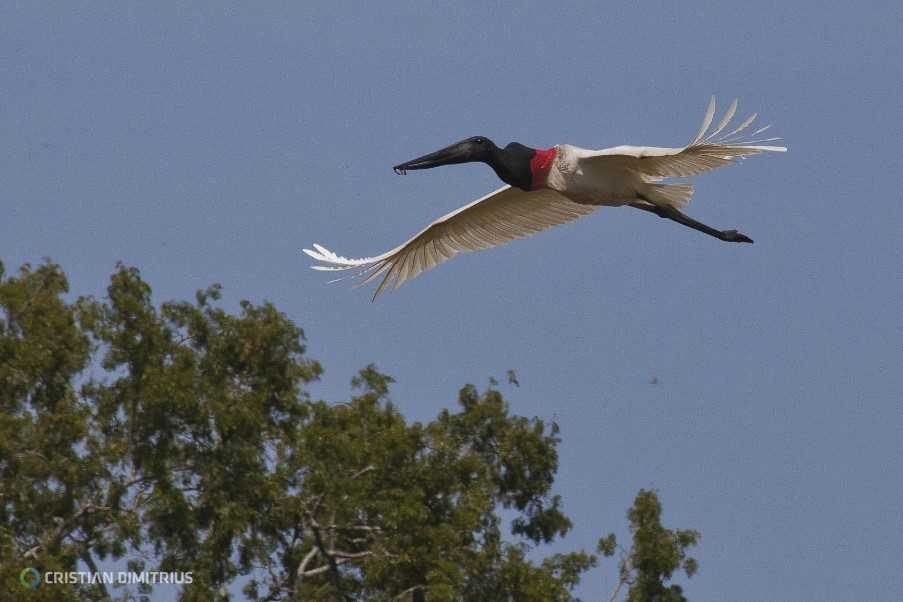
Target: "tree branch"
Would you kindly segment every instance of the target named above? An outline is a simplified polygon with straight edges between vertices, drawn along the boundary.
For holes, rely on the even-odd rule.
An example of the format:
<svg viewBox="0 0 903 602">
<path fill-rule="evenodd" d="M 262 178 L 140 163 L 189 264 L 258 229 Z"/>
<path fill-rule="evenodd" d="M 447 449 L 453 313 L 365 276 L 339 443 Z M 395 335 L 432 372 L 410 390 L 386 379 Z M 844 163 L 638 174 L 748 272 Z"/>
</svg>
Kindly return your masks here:
<svg viewBox="0 0 903 602">
<path fill-rule="evenodd" d="M 299 565 L 297 571 L 297 576 L 301 579 L 309 575 L 306 571 L 307 565 L 311 562 L 318 552 L 318 548 L 314 546 L 307 554 Z"/>
<path fill-rule="evenodd" d="M 426 586 L 421 584 L 420 585 L 416 585 L 409 588 L 401 592 L 392 598 L 395 600 L 401 600 L 403 596 L 414 592 L 419 590 L 426 592 Z"/>
<path fill-rule="evenodd" d="M 353 474 L 350 478 L 352 479 L 356 479 L 365 474 L 368 472 L 375 470 L 375 466 L 373 465 L 368 465 L 368 466 L 360 470 Z"/>
<path fill-rule="evenodd" d="M 338 568 L 339 564 L 337 563 L 336 558 L 328 553 L 320 530 L 319 525 L 313 516 L 308 516 L 315 539 L 316 546 L 322 554 L 326 557 L 328 564 L 328 569 L 331 574 L 336 593 L 345 598 L 341 590 L 341 576 Z"/>
<path fill-rule="evenodd" d="M 88 548 L 86 547 L 80 554 L 81 559 L 88 565 L 92 572 L 96 574 L 100 572 L 92 557 Z M 104 599 L 109 599 L 109 593 L 105 585 L 102 580 L 99 580 L 98 584 L 104 596 Z"/>
<path fill-rule="evenodd" d="M 617 585 L 609 597 L 608 602 L 615 602 L 620 591 L 625 584 L 629 582 L 629 578 L 632 568 L 629 553 L 625 553 L 622 547 L 622 557 L 619 566 L 619 580 Z"/>
</svg>

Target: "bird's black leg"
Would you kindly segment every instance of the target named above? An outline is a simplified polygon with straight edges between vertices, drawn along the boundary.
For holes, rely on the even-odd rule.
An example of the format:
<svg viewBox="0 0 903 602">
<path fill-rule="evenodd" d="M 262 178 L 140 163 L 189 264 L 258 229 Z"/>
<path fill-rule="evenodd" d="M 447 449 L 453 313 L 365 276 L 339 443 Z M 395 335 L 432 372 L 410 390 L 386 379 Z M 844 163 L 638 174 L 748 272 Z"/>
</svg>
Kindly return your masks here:
<svg viewBox="0 0 903 602">
<path fill-rule="evenodd" d="M 740 242 L 753 243 L 753 240 L 736 230 L 718 230 L 693 219 L 673 207 L 655 205 L 647 201 L 643 202 L 630 203 L 630 206 L 653 213 L 663 218 L 667 218 L 694 229 L 727 242 Z"/>
</svg>

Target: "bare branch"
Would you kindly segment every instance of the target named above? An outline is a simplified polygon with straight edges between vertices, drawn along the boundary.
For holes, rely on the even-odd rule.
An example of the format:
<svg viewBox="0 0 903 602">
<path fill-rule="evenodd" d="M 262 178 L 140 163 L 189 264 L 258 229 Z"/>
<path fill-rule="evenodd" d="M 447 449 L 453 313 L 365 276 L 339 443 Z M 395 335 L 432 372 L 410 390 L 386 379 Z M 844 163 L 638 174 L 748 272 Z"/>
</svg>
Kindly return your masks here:
<svg viewBox="0 0 903 602">
<path fill-rule="evenodd" d="M 609 597 L 608 602 L 615 602 L 618 596 L 620 591 L 624 585 L 630 582 L 630 575 L 632 568 L 629 554 L 621 548 L 622 554 L 621 560 L 619 564 L 619 579 L 617 585 Z"/>
<path fill-rule="evenodd" d="M 297 576 L 302 579 L 306 576 L 308 576 L 306 569 L 307 565 L 311 562 L 316 555 L 317 555 L 318 549 L 317 547 L 312 547 L 299 565 L 297 572 Z"/>
<path fill-rule="evenodd" d="M 81 559 L 85 562 L 93 573 L 98 574 L 100 572 L 91 555 L 91 554 L 87 548 L 85 548 L 80 555 Z M 105 599 L 109 599 L 109 593 L 105 585 L 101 579 L 98 583 Z"/>
<path fill-rule="evenodd" d="M 324 564 L 319 567 L 309 570 L 304 573 L 303 577 L 315 576 L 315 575 L 323 573 L 331 569 L 329 564 Z"/>
<path fill-rule="evenodd" d="M 316 520 L 308 513 L 309 519 L 314 536 L 317 548 L 326 558 L 328 562 L 328 569 L 331 573 L 334 585 L 337 593 L 341 594 L 341 587 L 340 574 L 338 568 L 338 564 L 335 557 L 329 554 L 326 549 L 319 526 Z"/>
<path fill-rule="evenodd" d="M 331 564 L 325 564 L 318 567 L 305 571 L 301 577 L 308 577 L 323 573 L 331 569 Z M 350 562 L 358 556 L 351 557 L 336 557 L 335 564 L 339 566 Z M 365 555 L 370 553 L 368 551 Z"/>
<path fill-rule="evenodd" d="M 361 558 L 371 555 L 373 553 L 370 551 L 354 552 L 346 552 L 339 550 L 332 549 L 328 553 L 338 559 L 349 560 Z"/>
<path fill-rule="evenodd" d="M 368 466 L 364 468 L 353 474 L 350 478 L 352 479 L 356 479 L 365 474 L 376 469 L 377 468 L 373 465 L 368 465 Z"/>
<path fill-rule="evenodd" d="M 36 547 L 52 548 L 57 546 L 77 528 L 76 523 L 83 515 L 112 510 L 105 506 L 98 506 L 92 503 L 88 503 L 83 506 L 69 519 L 65 520 L 60 517 L 55 517 L 58 526 L 54 532 L 47 540 L 43 546 L 40 545 Z"/>
<path fill-rule="evenodd" d="M 401 600 L 405 595 L 410 594 L 418 590 L 425 591 L 426 589 L 425 585 L 416 585 L 409 588 L 401 592 L 397 595 L 392 598 L 395 600 Z"/>
</svg>

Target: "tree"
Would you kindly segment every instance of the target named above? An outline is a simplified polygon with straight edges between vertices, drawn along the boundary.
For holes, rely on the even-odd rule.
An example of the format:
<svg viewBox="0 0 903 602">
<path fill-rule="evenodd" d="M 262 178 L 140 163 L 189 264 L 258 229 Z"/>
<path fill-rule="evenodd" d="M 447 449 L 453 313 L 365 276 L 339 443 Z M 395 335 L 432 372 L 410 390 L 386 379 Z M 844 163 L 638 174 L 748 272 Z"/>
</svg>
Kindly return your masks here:
<svg viewBox="0 0 903 602">
<path fill-rule="evenodd" d="M 531 550 L 566 533 L 572 527 L 551 487 L 557 468 L 558 427 L 553 423 L 513 415 L 495 383 L 482 391 L 468 385 L 459 392 L 456 411 L 444 410 L 430 423 L 406 422 L 388 398 L 391 378 L 369 365 L 352 380 L 354 394 L 341 404 L 311 399 L 305 387 L 321 375 L 321 365 L 305 356 L 303 332 L 270 304 L 241 303 L 238 316 L 219 308 L 219 286 L 198 292 L 194 301 L 152 304 L 151 289 L 136 269 L 118 265 L 104 298 L 67 301 L 68 283 L 60 267 L 49 262 L 7 278 L 0 263 L 0 599 L 34 600 L 133 599 L 151 587 L 121 588 L 102 584 L 44 585 L 32 590 L 18 583 L 23 567 L 43 571 L 95 570 L 112 560 L 127 559 L 131 570 L 192 571 L 192 582 L 181 589 L 182 600 L 226 600 L 240 579 L 245 597 L 257 600 L 503 600 L 570 600 L 582 574 L 598 563 L 595 555 L 582 551 L 551 555 L 537 562 Z M 504 508 L 514 517 L 507 535 L 499 513 Z M 671 577 L 666 565 L 637 574 Z M 634 550 L 646 530 L 636 528 Z"/>
<path fill-rule="evenodd" d="M 616 600 L 623 586 L 629 585 L 626 602 L 686 602 L 682 588 L 678 585 L 665 586 L 665 582 L 670 580 L 676 570 L 683 569 L 690 578 L 698 568 L 697 560 L 687 555 L 687 549 L 697 544 L 701 534 L 694 530 L 668 530 L 661 525 L 662 507 L 656 492 L 641 489 L 628 513 L 628 518 L 634 542 L 628 551 L 618 547 L 615 536 L 611 534 L 599 541 L 597 551 L 610 558 L 620 549 L 619 580 L 610 597 L 610 601 Z"/>
</svg>

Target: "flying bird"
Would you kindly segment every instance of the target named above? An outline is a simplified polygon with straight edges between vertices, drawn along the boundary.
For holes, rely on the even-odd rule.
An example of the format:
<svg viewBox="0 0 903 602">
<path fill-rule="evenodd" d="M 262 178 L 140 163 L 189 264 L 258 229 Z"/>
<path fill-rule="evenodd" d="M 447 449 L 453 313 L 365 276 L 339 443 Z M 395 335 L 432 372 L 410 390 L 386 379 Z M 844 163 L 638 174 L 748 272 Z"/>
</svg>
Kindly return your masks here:
<svg viewBox="0 0 903 602">
<path fill-rule="evenodd" d="M 302 251 L 324 265 L 314 265 L 312 269 L 327 271 L 359 270 L 355 275 L 363 278 L 362 285 L 383 276 L 373 296 L 373 300 L 391 283 L 396 287 L 462 252 L 491 248 L 588 215 L 601 206 L 629 206 L 669 219 L 724 241 L 752 243 L 752 239 L 736 230 L 718 230 L 693 219 L 679 210 L 688 205 L 694 190 L 692 184 L 663 182 L 666 178 L 687 177 L 728 165 L 740 158 L 765 152 L 786 152 L 786 147 L 760 145 L 780 138 L 755 139 L 771 126 L 765 126 L 749 134 L 744 133 L 758 116 L 754 113 L 728 133 L 722 134 L 736 113 L 737 100 L 733 101 L 718 124 L 709 132 L 715 113 L 715 100 L 712 96 L 698 133 L 687 146 L 672 148 L 623 145 L 599 150 L 585 149 L 562 143 L 548 149 L 534 149 L 514 141 L 501 149 L 485 136 L 473 136 L 437 151 L 397 165 L 392 169 L 399 174 L 446 165 L 473 162 L 487 163 L 506 185 L 436 220 L 404 243 L 380 255 L 356 259 L 342 257 L 318 244 Z"/>
</svg>

